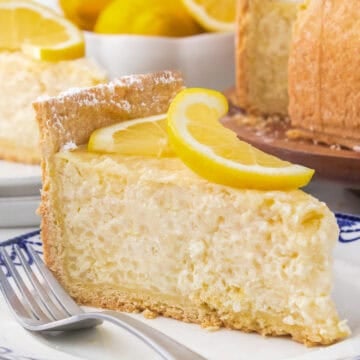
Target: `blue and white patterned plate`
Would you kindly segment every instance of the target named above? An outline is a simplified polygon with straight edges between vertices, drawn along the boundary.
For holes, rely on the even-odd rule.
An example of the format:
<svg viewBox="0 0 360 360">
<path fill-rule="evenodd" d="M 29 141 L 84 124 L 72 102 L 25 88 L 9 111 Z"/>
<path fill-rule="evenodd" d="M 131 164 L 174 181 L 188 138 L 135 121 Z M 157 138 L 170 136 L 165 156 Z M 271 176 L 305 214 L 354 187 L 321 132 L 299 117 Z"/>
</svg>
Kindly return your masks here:
<svg viewBox="0 0 360 360">
<path fill-rule="evenodd" d="M 337 304 L 341 317 L 347 319 L 353 333 L 351 337 L 339 343 L 328 347 L 318 348 L 307 348 L 286 338 L 264 338 L 256 334 L 246 334 L 239 331 L 222 330 L 214 332 L 208 332 L 195 325 L 164 318 L 159 318 L 152 320 L 146 320 L 140 315 L 131 315 L 168 334 L 209 359 L 218 360 L 266 359 L 309 360 L 343 360 L 360 354 L 360 217 L 349 215 L 337 214 L 337 218 L 341 231 L 338 244 L 335 249 L 335 260 L 334 265 L 335 279 L 334 298 Z M 159 359 L 141 343 L 125 332 L 109 324 L 105 324 L 93 330 L 65 334 L 49 335 L 31 334 L 20 327 L 9 312 L 0 294 L 0 360 L 42 360 L 59 359 L 66 360 L 85 359 L 104 360 L 121 359 L 125 360 L 136 359 Z M 8 249 L 16 262 L 15 253 L 12 248 L 14 244 L 24 245 L 30 243 L 40 254 L 42 250 L 39 231 L 35 231 L 4 242 L 0 244 Z"/>
</svg>

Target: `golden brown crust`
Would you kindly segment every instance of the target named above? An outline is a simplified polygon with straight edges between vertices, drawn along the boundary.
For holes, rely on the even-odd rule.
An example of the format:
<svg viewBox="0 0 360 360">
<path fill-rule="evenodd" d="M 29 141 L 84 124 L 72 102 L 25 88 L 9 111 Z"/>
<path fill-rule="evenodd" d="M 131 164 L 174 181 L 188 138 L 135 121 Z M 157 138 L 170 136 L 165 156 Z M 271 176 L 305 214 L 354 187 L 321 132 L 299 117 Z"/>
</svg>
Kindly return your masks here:
<svg viewBox="0 0 360 360">
<path fill-rule="evenodd" d="M 166 111 L 170 100 L 179 90 L 183 85 L 183 80 L 178 72 L 165 71 L 157 73 L 124 77 L 105 85 L 100 85 L 89 88 L 76 90 L 63 93 L 56 97 L 35 101 L 33 104 L 40 130 L 40 140 L 42 157 L 46 158 L 60 150 L 66 144 L 71 142 L 78 145 L 85 144 L 88 140 L 90 135 L 95 129 L 113 124 L 120 121 L 159 114 Z"/>
<path fill-rule="evenodd" d="M 360 40 L 359 36 L 360 28 L 360 8 L 358 0 L 321 0 L 311 2 L 307 10 L 303 12 L 299 18 L 294 34 L 289 63 L 289 86 L 290 102 L 289 111 L 293 126 L 326 133 L 335 137 L 354 138 L 360 140 L 360 75 L 359 66 Z"/>
<path fill-rule="evenodd" d="M 75 299 L 79 303 L 84 305 L 135 313 L 144 312 L 149 312 L 152 314 L 164 316 L 190 323 L 195 323 L 201 325 L 201 327 L 211 329 L 222 327 L 247 332 L 257 332 L 264 336 L 286 336 L 290 335 L 293 339 L 308 346 L 325 345 L 331 344 L 340 339 L 327 338 L 319 333 L 306 328 L 295 325 L 284 324 L 283 320 L 284 315 L 280 313 L 278 317 L 273 316 L 269 320 L 269 315 L 259 312 L 251 315 L 247 312 L 221 314 L 216 310 L 211 308 L 205 304 L 188 306 L 182 305 L 180 301 L 176 303 L 155 294 L 147 294 L 143 292 L 125 289 L 118 289 L 108 286 L 86 288 L 82 284 L 72 283 L 68 283 L 65 279 L 64 274 L 57 274 L 60 278 L 63 285 Z"/>
<path fill-rule="evenodd" d="M 24 145 L 15 144 L 10 141 L 6 139 L 0 139 L 0 159 L 11 161 L 19 162 L 29 164 L 40 164 L 40 154 L 39 150 L 32 147 L 28 147 Z"/>
</svg>

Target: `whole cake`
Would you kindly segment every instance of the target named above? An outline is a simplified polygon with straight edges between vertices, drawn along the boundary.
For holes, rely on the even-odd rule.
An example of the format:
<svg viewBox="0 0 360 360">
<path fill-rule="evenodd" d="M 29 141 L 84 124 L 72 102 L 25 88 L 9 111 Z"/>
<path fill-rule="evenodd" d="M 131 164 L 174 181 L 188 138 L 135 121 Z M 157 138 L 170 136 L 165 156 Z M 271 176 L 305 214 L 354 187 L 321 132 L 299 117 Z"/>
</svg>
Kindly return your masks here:
<svg viewBox="0 0 360 360">
<path fill-rule="evenodd" d="M 236 60 L 236 92 L 238 105 L 250 112 L 264 114 L 279 114 L 286 115 L 288 111 L 288 65 L 289 53 L 292 35 L 292 29 L 299 10 L 299 4 L 303 3 L 303 0 L 239 0 L 237 15 Z"/>
<path fill-rule="evenodd" d="M 332 144 L 338 144 L 357 149 L 360 143 L 360 74 L 359 65 L 360 39 L 358 35 L 360 31 L 360 8 L 357 0 L 239 0 L 237 43 L 237 103 L 250 113 L 289 115 L 292 127 L 297 130 L 290 133 L 292 137 L 306 137 Z"/>
<path fill-rule="evenodd" d="M 39 134 L 34 112 L 31 104 L 38 96 L 49 95 L 53 96 L 70 87 L 82 87 L 95 85 L 106 81 L 105 73 L 94 63 L 88 59 L 83 58 L 75 60 L 49 62 L 33 59 L 17 51 L 11 52 L 1 50 L 0 55 L 0 158 L 26 163 L 40 163 Z"/>
<path fill-rule="evenodd" d="M 42 149 L 43 187 L 40 211 L 42 216 L 42 236 L 46 263 L 78 303 L 126 311 L 150 310 L 155 313 L 208 327 L 225 327 L 269 335 L 288 335 L 305 344 L 330 344 L 348 335 L 349 330 L 345 322 L 340 321 L 330 294 L 332 289 L 331 254 L 338 237 L 336 220 L 325 204 L 299 190 L 279 191 L 246 190 L 212 183 L 196 175 L 176 157 L 134 156 L 95 153 L 87 150 L 86 145 L 93 130 L 118 122 L 167 112 L 171 99 L 184 87 L 179 73 L 163 72 L 121 78 L 110 83 L 83 90 L 71 91 L 52 98 L 38 100 L 34 105 L 40 127 Z"/>
<path fill-rule="evenodd" d="M 307 8 L 299 13 L 299 18 L 295 27 L 289 61 L 289 93 L 290 99 L 289 114 L 293 125 L 306 132 L 324 133 L 335 140 L 339 138 L 352 139 L 360 151 L 360 17 L 360 5 L 358 0 L 322 0 L 309 2 Z"/>
</svg>

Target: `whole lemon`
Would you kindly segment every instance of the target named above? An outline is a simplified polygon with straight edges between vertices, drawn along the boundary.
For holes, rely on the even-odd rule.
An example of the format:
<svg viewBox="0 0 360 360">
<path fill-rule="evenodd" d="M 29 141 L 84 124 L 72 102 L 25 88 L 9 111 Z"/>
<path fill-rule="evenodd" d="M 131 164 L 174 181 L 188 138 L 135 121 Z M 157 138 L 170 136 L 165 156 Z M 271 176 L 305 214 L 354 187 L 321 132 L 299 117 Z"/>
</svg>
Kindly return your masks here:
<svg viewBox="0 0 360 360">
<path fill-rule="evenodd" d="M 194 35 L 202 31 L 199 26 L 188 13 L 182 4 L 181 0 L 170 1 L 160 0 L 116 0 L 111 3 L 101 12 L 95 25 L 94 31 L 98 33 L 111 34 L 130 34 L 160 36 L 172 36 L 177 37 Z"/>
<path fill-rule="evenodd" d="M 87 30 L 93 30 L 95 24 L 99 14 L 112 0 L 59 0 L 60 5 L 66 17 L 68 18 L 82 29 Z"/>
</svg>

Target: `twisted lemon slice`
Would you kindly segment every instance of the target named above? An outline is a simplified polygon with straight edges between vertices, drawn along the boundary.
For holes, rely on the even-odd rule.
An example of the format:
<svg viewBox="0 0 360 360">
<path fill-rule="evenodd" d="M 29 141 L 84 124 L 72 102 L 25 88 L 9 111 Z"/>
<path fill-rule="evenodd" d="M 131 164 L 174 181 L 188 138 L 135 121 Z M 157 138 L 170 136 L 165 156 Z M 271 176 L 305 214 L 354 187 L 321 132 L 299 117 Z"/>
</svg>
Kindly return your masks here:
<svg viewBox="0 0 360 360">
<path fill-rule="evenodd" d="M 228 112 L 228 101 L 220 92 L 204 89 L 185 89 L 179 93 L 171 103 L 168 113 L 168 132 L 171 144 L 177 154 L 189 168 L 201 176 L 211 181 L 222 184 L 237 187 L 263 189 L 288 189 L 302 187 L 310 181 L 314 171 L 305 167 L 287 162 L 265 153 L 238 139 L 235 133 L 223 126 L 218 120 Z"/>
</svg>

